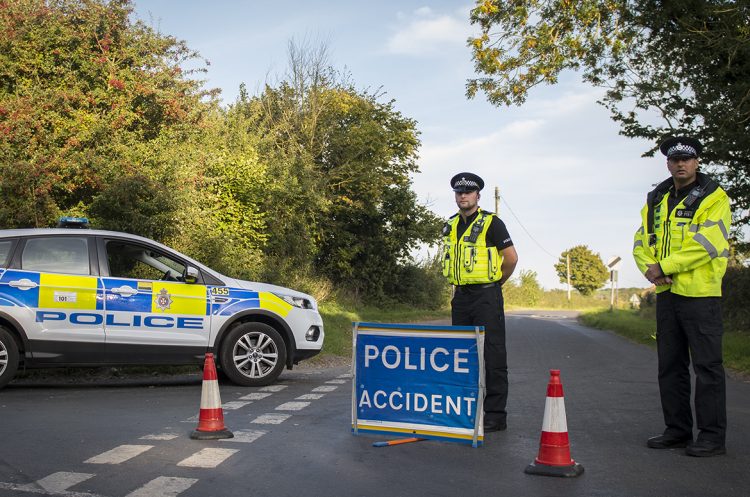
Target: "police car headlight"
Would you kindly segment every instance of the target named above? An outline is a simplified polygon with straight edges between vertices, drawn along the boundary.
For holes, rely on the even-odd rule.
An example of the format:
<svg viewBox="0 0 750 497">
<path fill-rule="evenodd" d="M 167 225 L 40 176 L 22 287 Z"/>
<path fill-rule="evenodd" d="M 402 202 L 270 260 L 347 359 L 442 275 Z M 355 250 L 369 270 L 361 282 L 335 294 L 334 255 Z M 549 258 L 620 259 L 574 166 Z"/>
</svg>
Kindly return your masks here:
<svg viewBox="0 0 750 497">
<path fill-rule="evenodd" d="M 307 309 L 313 309 L 313 305 L 311 301 L 307 299 L 300 297 L 290 296 L 288 295 L 274 294 L 289 304 L 295 307 Z"/>
</svg>

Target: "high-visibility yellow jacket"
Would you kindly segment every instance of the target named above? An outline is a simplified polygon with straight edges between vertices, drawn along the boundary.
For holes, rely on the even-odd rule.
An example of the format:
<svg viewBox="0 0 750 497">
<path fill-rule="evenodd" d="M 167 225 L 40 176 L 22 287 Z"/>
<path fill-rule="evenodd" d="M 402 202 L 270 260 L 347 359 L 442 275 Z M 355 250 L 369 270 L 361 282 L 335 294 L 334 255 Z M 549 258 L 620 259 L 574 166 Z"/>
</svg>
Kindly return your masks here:
<svg viewBox="0 0 750 497">
<path fill-rule="evenodd" d="M 672 279 L 671 285 L 661 285 L 656 288 L 657 294 L 670 289 L 675 294 L 692 297 L 721 296 L 721 282 L 726 270 L 729 253 L 729 233 L 731 218 L 730 199 L 721 187 L 708 176 L 699 172 L 697 176 L 697 186 L 668 213 L 668 198 L 674 194 L 672 178 L 667 179 L 649 193 L 646 204 L 641 211 L 642 222 L 634 237 L 633 256 L 641 272 L 645 273 L 649 264 L 659 263 L 664 273 Z"/>
<path fill-rule="evenodd" d="M 486 235 L 495 214 L 484 212 L 480 208 L 475 219 L 459 239 L 457 229 L 460 217 L 457 213 L 448 222 L 443 231 L 444 240 L 443 251 L 443 274 L 453 285 L 484 284 L 499 281 L 502 277 L 502 256 L 496 247 L 487 247 L 486 242 Z"/>
</svg>

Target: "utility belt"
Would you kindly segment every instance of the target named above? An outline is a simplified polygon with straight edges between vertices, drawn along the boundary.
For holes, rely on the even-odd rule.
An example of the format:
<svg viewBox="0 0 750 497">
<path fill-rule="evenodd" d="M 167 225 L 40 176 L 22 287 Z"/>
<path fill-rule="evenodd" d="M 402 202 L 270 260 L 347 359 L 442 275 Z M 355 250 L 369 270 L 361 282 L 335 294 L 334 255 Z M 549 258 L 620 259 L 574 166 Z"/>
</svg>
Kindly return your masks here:
<svg viewBox="0 0 750 497">
<path fill-rule="evenodd" d="M 474 290 L 484 289 L 491 288 L 499 286 L 499 282 L 491 282 L 493 283 L 479 284 L 456 285 L 454 290 L 458 293 L 466 292 Z"/>
</svg>

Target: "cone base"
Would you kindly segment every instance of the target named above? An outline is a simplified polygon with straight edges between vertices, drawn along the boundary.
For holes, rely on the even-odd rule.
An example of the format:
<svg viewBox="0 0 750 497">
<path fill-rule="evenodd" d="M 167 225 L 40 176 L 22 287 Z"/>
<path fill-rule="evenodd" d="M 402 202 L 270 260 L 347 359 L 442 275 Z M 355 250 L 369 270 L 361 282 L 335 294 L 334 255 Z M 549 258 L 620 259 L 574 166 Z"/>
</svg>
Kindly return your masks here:
<svg viewBox="0 0 750 497">
<path fill-rule="evenodd" d="M 536 463 L 537 462 L 533 462 L 528 465 L 524 471 L 526 474 L 547 476 L 566 477 L 576 477 L 581 475 L 584 471 L 583 465 L 573 462 L 573 464 L 566 466 L 553 466 Z"/>
<path fill-rule="evenodd" d="M 233 433 L 226 429 L 222 429 L 224 430 L 208 431 L 194 430 L 190 435 L 190 439 L 201 440 L 215 440 L 220 439 L 233 438 Z"/>
</svg>

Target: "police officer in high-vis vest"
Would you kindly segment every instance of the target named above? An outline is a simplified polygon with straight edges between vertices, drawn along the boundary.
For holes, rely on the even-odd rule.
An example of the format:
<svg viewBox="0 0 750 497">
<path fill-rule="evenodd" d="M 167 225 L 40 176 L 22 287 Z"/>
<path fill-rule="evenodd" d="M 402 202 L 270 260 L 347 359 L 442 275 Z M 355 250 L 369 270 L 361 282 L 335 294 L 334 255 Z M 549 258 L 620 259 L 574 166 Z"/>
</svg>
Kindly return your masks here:
<svg viewBox="0 0 750 497">
<path fill-rule="evenodd" d="M 452 303 L 452 324 L 459 326 L 485 326 L 485 344 L 486 394 L 484 402 L 484 432 L 505 430 L 507 426 L 506 404 L 508 391 L 508 379 L 502 285 L 512 274 L 517 262 L 517 254 L 504 223 L 493 213 L 484 211 L 477 206 L 484 183 L 478 175 L 466 172 L 455 175 L 451 180 L 459 212 L 448 220 L 444 228 L 443 273 L 455 287 Z"/>
<path fill-rule="evenodd" d="M 698 170 L 698 157 L 703 149 L 698 139 L 687 137 L 668 138 L 660 146 L 661 152 L 667 156 L 667 167 L 671 176 L 648 194 L 646 203 L 641 212 L 642 223 L 635 235 L 633 253 L 636 263 L 648 280 L 656 285 L 658 374 L 662 408 L 666 427 L 663 434 L 649 439 L 646 446 L 656 449 L 686 448 L 686 454 L 693 456 L 712 456 L 725 454 L 726 409 L 725 375 L 722 363 L 722 325 L 720 304 L 721 286 L 729 256 L 730 201 L 723 189 L 711 178 Z M 691 358 L 696 379 L 695 406 L 698 435 L 693 442 L 693 417 L 691 411 L 691 381 L 689 369 Z"/>
</svg>

